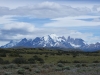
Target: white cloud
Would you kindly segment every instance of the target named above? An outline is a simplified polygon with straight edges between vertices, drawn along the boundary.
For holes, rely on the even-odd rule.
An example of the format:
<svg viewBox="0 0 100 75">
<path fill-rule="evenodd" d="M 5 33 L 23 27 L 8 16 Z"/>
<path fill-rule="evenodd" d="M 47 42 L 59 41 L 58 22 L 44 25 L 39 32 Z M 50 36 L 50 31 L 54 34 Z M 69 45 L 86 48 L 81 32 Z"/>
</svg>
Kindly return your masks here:
<svg viewBox="0 0 100 75">
<path fill-rule="evenodd" d="M 25 30 L 29 32 L 33 32 L 35 29 L 34 25 L 29 23 L 21 22 L 13 22 L 11 23 L 5 24 L 3 27 L 4 31 L 5 30 L 18 29 L 20 29 Z"/>
<path fill-rule="evenodd" d="M 61 18 L 51 19 L 55 21 L 45 24 L 44 23 L 44 27 L 68 27 L 81 26 L 96 26 L 100 25 L 100 21 L 96 22 L 98 21 L 85 21 L 81 19 L 87 19 L 94 18 L 92 19 L 99 18 L 100 16 L 76 16 L 74 17 L 67 17 Z"/>
<path fill-rule="evenodd" d="M 28 32 L 32 32 L 36 29 L 34 25 L 34 24 L 29 23 L 25 22 L 20 22 L 16 21 L 13 17 L 15 17 L 15 15 L 9 15 L 11 16 L 5 15 L 7 16 L 0 16 L 0 29 L 3 30 L 10 30 L 8 31 L 13 30 L 23 30 Z M 17 17 L 17 16 L 16 15 L 16 17 Z"/>
<path fill-rule="evenodd" d="M 12 15 L 8 16 L 10 15 L 3 15 L 5 16 L 0 16 L 0 23 L 1 25 L 13 22 L 14 19 L 10 18 L 12 17 Z M 13 17 L 14 17 L 14 16 L 13 15 Z"/>
<path fill-rule="evenodd" d="M 11 40 L 18 39 L 18 40 L 26 37 L 27 35 L 32 33 L 37 29 L 34 25 L 34 24 L 23 22 L 18 22 L 11 17 L 15 17 L 13 16 L 1 16 L 0 21 L 0 45 L 4 45 L 6 43 Z"/>
<path fill-rule="evenodd" d="M 0 41 L 0 46 L 2 46 L 10 42 L 8 41 Z"/>
<path fill-rule="evenodd" d="M 43 2 L 41 3 L 35 3 L 31 5 L 26 5 L 27 3 L 25 5 L 27 6 L 22 6 L 18 5 L 17 7 L 15 6 L 11 9 L 8 7 L 0 7 L 0 36 L 0 40 L 5 40 L 3 41 L 4 42 L 0 41 L 1 43 L 0 44 L 3 45 L 3 44 L 8 42 L 8 41 L 16 39 L 29 38 L 34 38 L 38 36 L 48 35 L 54 33 L 58 35 L 59 36 L 63 36 L 67 37 L 70 36 L 74 38 L 81 38 L 87 42 L 89 43 L 100 42 L 99 37 L 95 36 L 91 33 L 82 33 L 77 31 L 71 30 L 69 30 L 65 27 L 82 26 L 95 26 L 100 25 L 99 16 L 93 16 L 94 15 L 100 15 L 100 13 L 99 6 L 94 6 L 93 9 L 91 5 L 91 7 L 85 6 L 78 6 L 74 7 L 74 5 L 68 5 L 65 3 L 66 4 L 51 2 Z M 17 22 L 12 18 L 10 18 L 16 15 L 17 16 L 29 16 L 39 18 L 53 18 L 54 21 L 49 23 L 46 23 L 43 28 L 36 28 L 33 24 L 22 22 Z M 82 19 L 87 19 L 89 18 L 93 18 L 93 21 L 89 21 L 79 20 Z M 92 13 L 92 16 L 89 16 L 87 15 L 91 15 Z M 85 14 L 86 16 L 84 16 Z"/>
<path fill-rule="evenodd" d="M 94 5 L 93 8 L 94 11 L 100 11 L 100 5 Z"/>
<path fill-rule="evenodd" d="M 84 33 L 76 31 L 69 31 L 68 35 L 74 38 L 80 38 L 84 40 L 85 42 L 89 44 L 93 43 L 100 42 L 100 36 L 95 36 L 91 33 L 86 32 L 88 33 Z"/>
<path fill-rule="evenodd" d="M 41 37 L 47 35 L 49 35 L 53 33 L 58 35 L 59 36 L 65 36 L 67 38 L 69 36 L 71 36 L 73 38 L 81 38 L 87 42 L 85 43 L 93 43 L 100 42 L 99 38 L 100 40 L 100 37 L 95 36 L 91 33 L 86 32 L 88 33 L 83 33 L 73 30 L 69 30 L 66 28 L 62 28 L 64 27 L 60 28 L 36 28 L 33 32 L 27 33 L 29 34 L 25 33 L 24 34 L 22 33 L 19 32 L 21 31 L 17 32 L 13 32 L 13 29 L 12 31 L 10 30 L 8 30 L 5 34 L 5 36 L 3 32 L 2 33 L 1 35 L 0 33 L 0 39 L 5 39 L 3 40 L 6 42 L 0 44 L 3 45 L 5 43 L 5 45 L 8 41 L 12 40 L 16 40 L 15 39 L 17 40 L 25 38 L 31 39 L 29 38 L 34 39 L 36 37 Z M 9 31 L 11 31 L 10 34 Z"/>
<path fill-rule="evenodd" d="M 100 22 L 100 17 L 98 18 L 94 18 L 93 21 L 96 22 Z"/>
<path fill-rule="evenodd" d="M 31 16 L 39 18 L 55 18 L 69 16 L 76 16 L 83 15 L 94 14 L 94 15 L 98 13 L 100 16 L 99 11 L 98 9 L 97 11 L 97 7 L 93 7 L 93 9 L 87 6 L 81 7 L 80 6 L 74 7 L 74 5 L 63 4 L 61 3 L 51 2 L 45 1 L 47 2 L 38 3 L 34 3 L 31 5 L 21 6 L 11 9 L 8 7 L 0 7 L 0 15 L 16 15 L 27 16 Z"/>
</svg>

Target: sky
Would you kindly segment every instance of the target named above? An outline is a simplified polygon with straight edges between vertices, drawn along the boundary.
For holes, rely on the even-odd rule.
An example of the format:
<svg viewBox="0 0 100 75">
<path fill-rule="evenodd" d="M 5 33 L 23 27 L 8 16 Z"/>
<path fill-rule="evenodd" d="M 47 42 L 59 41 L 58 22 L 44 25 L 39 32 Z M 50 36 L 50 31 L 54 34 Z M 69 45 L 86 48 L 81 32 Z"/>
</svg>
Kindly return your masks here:
<svg viewBox="0 0 100 75">
<path fill-rule="evenodd" d="M 33 39 L 38 36 L 38 37 L 47 36 L 45 35 L 55 34 L 59 36 L 65 36 L 66 38 L 69 36 L 73 38 L 79 38 L 83 39 L 86 43 L 93 43 L 100 42 L 100 0 L 0 0 L 0 46 L 4 45 L 10 41 L 11 40 L 20 40 L 24 38 L 31 39 Z"/>
</svg>

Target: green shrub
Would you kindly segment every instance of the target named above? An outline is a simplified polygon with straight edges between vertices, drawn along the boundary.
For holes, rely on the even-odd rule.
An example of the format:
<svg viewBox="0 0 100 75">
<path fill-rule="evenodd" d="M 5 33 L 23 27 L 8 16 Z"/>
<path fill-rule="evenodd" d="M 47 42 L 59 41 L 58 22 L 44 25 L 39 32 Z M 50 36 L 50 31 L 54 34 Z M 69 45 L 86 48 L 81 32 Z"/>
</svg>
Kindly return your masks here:
<svg viewBox="0 0 100 75">
<path fill-rule="evenodd" d="M 30 67 L 29 69 L 30 73 L 32 70 Z"/>
<path fill-rule="evenodd" d="M 49 68 L 51 66 L 49 64 L 45 64 L 41 67 L 45 68 Z"/>
<path fill-rule="evenodd" d="M 97 60 L 93 61 L 93 63 L 100 63 L 98 62 L 100 61 Z"/>
<path fill-rule="evenodd" d="M 25 58 L 19 57 L 21 58 L 15 58 L 13 61 L 14 63 L 19 64 L 26 64 L 27 62 Z"/>
<path fill-rule="evenodd" d="M 38 59 L 39 57 L 36 55 L 33 56 L 34 59 Z"/>
<path fill-rule="evenodd" d="M 87 67 L 87 64 L 82 64 L 83 67 Z"/>
<path fill-rule="evenodd" d="M 1 67 L 4 69 L 8 69 L 8 67 L 9 66 L 5 65 Z"/>
<path fill-rule="evenodd" d="M 81 64 L 76 64 L 75 67 L 81 67 Z"/>
<path fill-rule="evenodd" d="M 61 67 L 57 67 L 56 66 L 55 71 L 62 71 L 62 68 Z"/>
<path fill-rule="evenodd" d="M 6 53 L 0 53 L 0 57 L 6 57 Z"/>
<path fill-rule="evenodd" d="M 61 63 L 58 63 L 57 66 L 59 67 L 63 67 L 65 66 Z"/>
<path fill-rule="evenodd" d="M 11 75 L 11 72 L 5 72 L 4 75 Z"/>
<path fill-rule="evenodd" d="M 41 69 L 37 69 L 33 72 L 38 73 L 42 72 L 39 70 Z"/>
<path fill-rule="evenodd" d="M 54 64 L 50 64 L 50 67 L 54 67 L 55 65 Z"/>
<path fill-rule="evenodd" d="M 69 66 L 65 66 L 64 65 L 63 70 L 70 70 L 70 67 Z"/>
<path fill-rule="evenodd" d="M 9 64 L 11 63 L 7 60 L 3 61 L 3 64 Z"/>
<path fill-rule="evenodd" d="M 48 55 L 45 55 L 45 57 L 48 57 Z"/>
<path fill-rule="evenodd" d="M 28 61 L 31 65 L 32 64 L 36 63 L 34 58 L 29 58 Z"/>
<path fill-rule="evenodd" d="M 14 68 L 14 69 L 18 67 L 14 64 L 10 64 L 9 63 L 8 68 Z"/>
<path fill-rule="evenodd" d="M 23 74 L 24 75 L 25 71 L 25 70 L 21 68 L 22 69 L 20 69 L 16 72 L 19 74 Z"/>
<path fill-rule="evenodd" d="M 9 56 L 14 57 L 19 57 L 20 56 L 19 53 L 10 53 Z"/>
<path fill-rule="evenodd" d="M 18 64 L 17 63 L 17 67 L 20 67 L 22 65 Z"/>
<path fill-rule="evenodd" d="M 39 66 L 37 64 L 33 64 L 32 67 L 37 68 Z"/>
<path fill-rule="evenodd" d="M 1 57 L 0 59 L 0 64 L 3 64 L 3 60 L 4 61 Z"/>
<path fill-rule="evenodd" d="M 23 66 L 22 68 L 27 69 L 31 68 L 28 66 Z"/>
<path fill-rule="evenodd" d="M 70 62 L 66 60 L 67 61 L 60 60 L 56 63 L 70 63 Z"/>
<path fill-rule="evenodd" d="M 44 64 L 45 63 L 44 60 L 40 60 L 39 63 Z"/>
<path fill-rule="evenodd" d="M 80 63 L 80 61 L 76 60 L 74 60 L 73 63 Z"/>
</svg>

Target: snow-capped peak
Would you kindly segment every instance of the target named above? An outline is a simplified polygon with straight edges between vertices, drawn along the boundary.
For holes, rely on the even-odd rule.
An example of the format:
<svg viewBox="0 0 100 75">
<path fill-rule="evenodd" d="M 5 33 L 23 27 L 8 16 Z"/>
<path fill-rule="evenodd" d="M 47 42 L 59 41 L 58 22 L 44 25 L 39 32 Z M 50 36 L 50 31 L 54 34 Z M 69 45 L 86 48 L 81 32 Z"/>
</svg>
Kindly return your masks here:
<svg viewBox="0 0 100 75">
<path fill-rule="evenodd" d="M 50 36 L 48 35 L 43 37 L 44 39 L 44 41 L 48 41 L 50 38 Z"/>
<path fill-rule="evenodd" d="M 53 40 L 54 39 L 58 37 L 56 34 L 50 34 L 50 36 Z"/>
<path fill-rule="evenodd" d="M 16 45 L 20 40 L 11 40 L 9 43 L 3 46 L 0 47 L 2 48 L 10 48 Z"/>
<path fill-rule="evenodd" d="M 19 42 L 18 40 L 11 40 L 10 43 L 14 43 Z"/>
<path fill-rule="evenodd" d="M 58 36 L 55 34 L 50 34 L 52 35 L 48 35 L 43 37 L 37 37 L 34 39 L 26 39 L 26 38 L 19 40 L 21 41 L 13 40 L 11 41 L 7 44 L 3 46 L 0 47 L 3 48 L 9 48 L 22 46 L 23 47 L 33 47 L 31 48 L 36 47 L 34 48 L 39 47 L 53 47 L 68 48 L 78 48 L 84 50 L 99 50 L 100 48 L 100 43 L 92 44 L 88 44 L 83 40 L 80 38 L 71 38 L 70 35 L 67 39 L 63 36 Z"/>
</svg>

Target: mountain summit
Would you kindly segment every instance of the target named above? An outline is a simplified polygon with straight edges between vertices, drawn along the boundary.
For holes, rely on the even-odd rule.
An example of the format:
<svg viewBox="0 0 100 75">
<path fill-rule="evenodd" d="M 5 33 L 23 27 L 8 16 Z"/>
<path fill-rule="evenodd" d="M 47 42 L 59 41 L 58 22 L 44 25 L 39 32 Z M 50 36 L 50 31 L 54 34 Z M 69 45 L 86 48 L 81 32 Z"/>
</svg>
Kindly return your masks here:
<svg viewBox="0 0 100 75">
<path fill-rule="evenodd" d="M 36 38 L 32 40 L 33 39 L 29 39 L 29 40 L 25 38 L 19 41 L 15 41 L 13 40 L 11 41 L 7 44 L 3 46 L 1 46 L 1 48 L 5 48 L 20 47 L 26 47 L 31 48 L 44 47 L 48 48 L 53 47 L 57 48 L 55 47 L 60 48 L 77 48 L 81 49 L 85 51 L 90 51 L 99 50 L 100 48 L 100 43 L 93 44 L 89 44 L 89 45 L 85 43 L 86 42 L 82 39 L 78 38 L 71 38 L 70 36 L 67 38 L 66 38 L 63 36 L 57 36 L 56 34 L 53 34 L 49 35 L 41 37 L 36 37 Z"/>
</svg>

